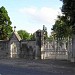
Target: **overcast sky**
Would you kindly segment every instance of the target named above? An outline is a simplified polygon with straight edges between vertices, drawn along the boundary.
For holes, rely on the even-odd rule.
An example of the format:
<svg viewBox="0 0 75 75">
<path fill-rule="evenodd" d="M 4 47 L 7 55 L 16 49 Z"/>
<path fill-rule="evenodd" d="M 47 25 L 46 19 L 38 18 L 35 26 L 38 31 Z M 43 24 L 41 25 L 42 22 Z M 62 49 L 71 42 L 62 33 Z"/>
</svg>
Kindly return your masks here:
<svg viewBox="0 0 75 75">
<path fill-rule="evenodd" d="M 20 30 L 23 29 L 21 30 L 26 30 L 27 32 L 32 33 L 39 29 L 42 29 L 44 24 L 47 28 L 48 34 L 50 34 L 52 26 L 55 22 L 55 18 L 56 19 L 58 14 L 60 14 L 60 9 L 62 5 L 62 2 L 59 0 L 0 0 L 0 7 L 3 6 L 5 7 L 8 12 L 8 14 L 12 22 L 12 25 L 13 27 L 16 26 L 16 31 Z"/>
</svg>

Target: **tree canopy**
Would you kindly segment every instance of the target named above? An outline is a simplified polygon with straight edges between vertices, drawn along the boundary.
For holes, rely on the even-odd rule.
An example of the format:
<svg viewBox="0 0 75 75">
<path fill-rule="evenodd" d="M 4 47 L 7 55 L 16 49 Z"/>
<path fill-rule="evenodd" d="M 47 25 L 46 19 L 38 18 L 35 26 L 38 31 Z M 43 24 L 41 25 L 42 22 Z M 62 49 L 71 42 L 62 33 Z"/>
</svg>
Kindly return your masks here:
<svg viewBox="0 0 75 75">
<path fill-rule="evenodd" d="M 75 1 L 73 0 L 61 0 L 63 3 L 62 10 L 61 8 L 62 14 L 62 16 L 58 16 L 57 20 L 55 22 L 55 24 L 54 24 L 52 29 L 55 34 L 53 34 L 57 37 L 70 37 L 74 32 L 75 34 Z"/>
<path fill-rule="evenodd" d="M 18 33 L 22 39 L 29 39 L 29 33 L 27 31 L 23 30 L 19 30 Z"/>
<path fill-rule="evenodd" d="M 20 35 L 21 39 L 28 40 L 35 40 L 35 34 L 31 34 L 24 30 L 19 30 L 18 33 Z"/>
<path fill-rule="evenodd" d="M 68 19 L 69 19 L 71 24 L 70 24 L 72 27 L 72 33 L 75 34 L 75 0 L 60 0 L 63 2 L 62 11 Z"/>
<path fill-rule="evenodd" d="M 63 16 L 58 16 L 58 17 L 54 25 L 53 26 L 52 30 L 54 31 L 56 37 L 60 38 L 65 37 L 71 36 L 72 28 L 70 25 L 70 23 L 68 19 L 67 20 L 66 16 L 62 15 Z"/>
<path fill-rule="evenodd" d="M 35 40 L 35 33 L 31 34 L 30 35 L 30 40 Z"/>
<path fill-rule="evenodd" d="M 0 38 L 1 40 L 8 39 L 6 38 L 10 36 L 9 35 L 12 31 L 12 27 L 10 26 L 12 23 L 10 20 L 10 16 L 9 18 L 8 13 L 4 6 L 3 5 L 0 9 Z"/>
</svg>

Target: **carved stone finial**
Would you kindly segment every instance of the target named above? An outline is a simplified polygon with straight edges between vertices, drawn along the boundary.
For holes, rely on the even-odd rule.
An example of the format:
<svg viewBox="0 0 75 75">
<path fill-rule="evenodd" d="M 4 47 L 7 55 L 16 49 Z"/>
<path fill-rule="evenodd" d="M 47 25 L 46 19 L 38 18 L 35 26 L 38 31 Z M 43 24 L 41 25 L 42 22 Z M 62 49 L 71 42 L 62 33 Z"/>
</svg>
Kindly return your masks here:
<svg viewBox="0 0 75 75">
<path fill-rule="evenodd" d="M 14 26 L 14 31 L 15 33 L 16 26 Z"/>
</svg>

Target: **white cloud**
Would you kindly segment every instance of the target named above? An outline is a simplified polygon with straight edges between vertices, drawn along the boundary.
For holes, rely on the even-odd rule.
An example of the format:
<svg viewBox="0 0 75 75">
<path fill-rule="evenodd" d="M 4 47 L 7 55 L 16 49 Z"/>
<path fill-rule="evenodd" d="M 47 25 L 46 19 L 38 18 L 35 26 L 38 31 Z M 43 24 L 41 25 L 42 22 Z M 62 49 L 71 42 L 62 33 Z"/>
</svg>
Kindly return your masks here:
<svg viewBox="0 0 75 75">
<path fill-rule="evenodd" d="M 20 9 L 20 12 L 26 15 L 27 17 L 27 15 L 30 16 L 30 19 L 35 21 L 38 22 L 45 24 L 53 24 L 55 20 L 57 17 L 57 16 L 60 12 L 60 10 L 52 9 L 54 8 L 43 7 L 39 9 L 35 8 L 36 7 L 33 7 L 29 8 L 24 8 Z"/>
<path fill-rule="evenodd" d="M 23 16 L 26 16 L 24 17 L 26 19 L 26 22 L 28 22 L 28 24 L 29 26 L 26 27 L 27 30 L 29 30 L 29 32 L 32 32 L 33 31 L 33 32 L 36 31 L 38 29 L 42 28 L 43 25 L 45 25 L 47 27 L 47 30 L 49 35 L 50 34 L 52 26 L 55 23 L 55 20 L 57 17 L 58 14 L 61 14 L 61 12 L 60 9 L 57 10 L 58 9 L 48 8 L 48 7 L 43 7 L 38 9 L 38 8 L 35 8 L 35 7 L 30 7 L 30 8 L 22 8 L 22 9 L 20 9 L 20 12 Z M 28 29 L 27 28 L 28 27 Z M 26 26 L 26 25 L 25 25 Z M 25 28 L 25 27 L 24 28 Z"/>
<path fill-rule="evenodd" d="M 36 13 L 36 9 L 34 8 L 22 8 L 21 10 L 20 8 L 20 12 L 21 12 L 28 15 L 34 15 Z"/>
</svg>

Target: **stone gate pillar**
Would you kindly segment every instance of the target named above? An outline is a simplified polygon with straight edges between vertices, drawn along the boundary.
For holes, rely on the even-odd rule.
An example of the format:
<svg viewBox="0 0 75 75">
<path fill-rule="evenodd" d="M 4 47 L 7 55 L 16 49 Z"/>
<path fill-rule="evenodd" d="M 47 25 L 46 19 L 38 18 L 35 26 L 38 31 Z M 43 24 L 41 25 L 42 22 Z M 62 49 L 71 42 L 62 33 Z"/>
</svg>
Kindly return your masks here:
<svg viewBox="0 0 75 75">
<path fill-rule="evenodd" d="M 41 30 L 37 30 L 39 31 L 36 31 L 36 48 L 35 55 L 35 59 L 41 59 Z"/>
<path fill-rule="evenodd" d="M 75 33 L 72 37 L 72 51 L 71 62 L 75 62 Z"/>
</svg>

